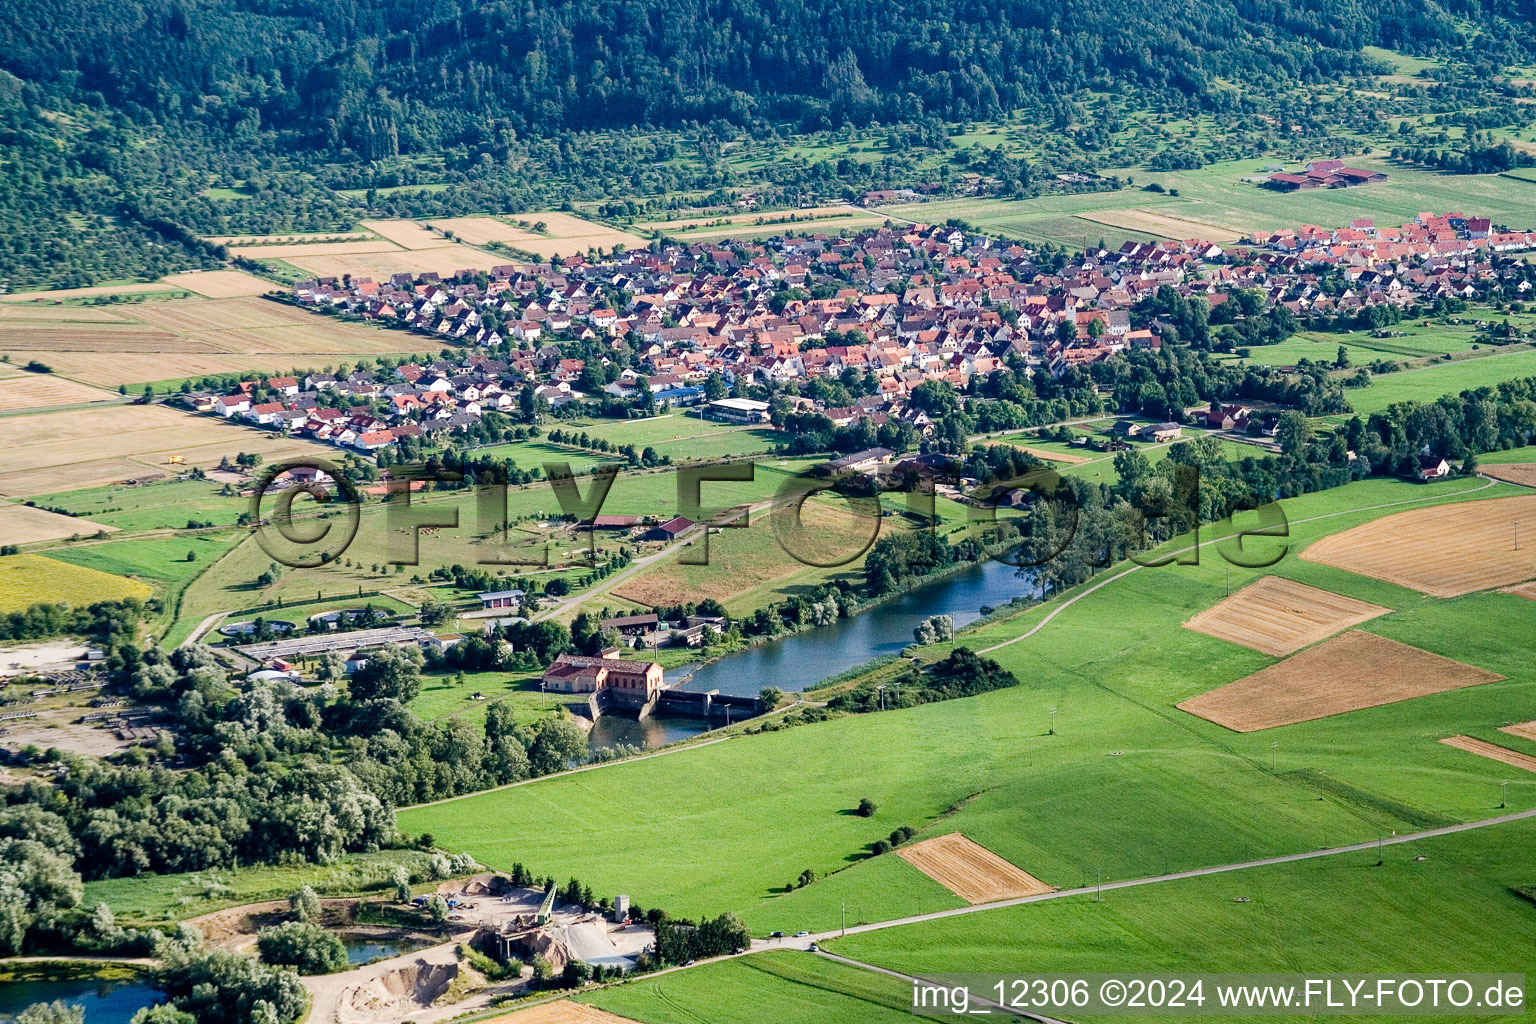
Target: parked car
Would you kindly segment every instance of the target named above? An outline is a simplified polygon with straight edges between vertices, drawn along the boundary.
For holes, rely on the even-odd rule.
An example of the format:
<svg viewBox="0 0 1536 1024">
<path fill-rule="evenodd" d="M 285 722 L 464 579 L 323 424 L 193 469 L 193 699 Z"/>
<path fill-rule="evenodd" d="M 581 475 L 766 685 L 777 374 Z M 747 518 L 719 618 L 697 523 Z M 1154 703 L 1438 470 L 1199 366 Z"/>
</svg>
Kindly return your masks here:
<svg viewBox="0 0 1536 1024">
<path fill-rule="evenodd" d="M 795 933 L 795 937 L 805 937 L 810 934 L 807 930 L 803 930 Z"/>
</svg>

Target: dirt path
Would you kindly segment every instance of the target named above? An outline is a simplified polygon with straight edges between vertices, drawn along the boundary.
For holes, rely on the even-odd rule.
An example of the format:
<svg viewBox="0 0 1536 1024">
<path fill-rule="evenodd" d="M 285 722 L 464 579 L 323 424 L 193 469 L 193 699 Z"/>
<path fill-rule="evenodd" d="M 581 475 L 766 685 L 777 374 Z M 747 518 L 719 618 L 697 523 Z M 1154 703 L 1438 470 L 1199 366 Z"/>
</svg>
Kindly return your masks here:
<svg viewBox="0 0 1536 1024">
<path fill-rule="evenodd" d="M 232 612 L 227 611 L 217 612 L 206 617 L 198 624 L 180 646 L 190 646 L 199 642 L 203 636 Z"/>
</svg>

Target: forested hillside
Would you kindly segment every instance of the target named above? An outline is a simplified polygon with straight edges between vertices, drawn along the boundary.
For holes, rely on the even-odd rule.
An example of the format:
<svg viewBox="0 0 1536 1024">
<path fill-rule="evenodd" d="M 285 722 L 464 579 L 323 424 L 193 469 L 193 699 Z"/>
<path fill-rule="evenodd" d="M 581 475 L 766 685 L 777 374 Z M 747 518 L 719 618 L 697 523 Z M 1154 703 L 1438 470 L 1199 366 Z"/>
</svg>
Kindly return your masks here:
<svg viewBox="0 0 1536 1024">
<path fill-rule="evenodd" d="M 1341 125 L 1409 111 L 1478 110 L 1483 121 L 1524 117 L 1511 83 L 1487 95 L 1492 70 L 1530 62 L 1536 35 L 1514 0 L 1313 4 L 1289 0 L 1000 0 L 640 0 L 517 2 L 330 0 L 301 5 L 269 0 L 49 0 L 9 6 L 0 19 L 0 289 L 71 287 L 214 264 L 221 255 L 196 236 L 349 230 L 362 214 L 419 215 L 536 210 L 585 199 L 619 204 L 689 192 L 723 204 L 741 184 L 773 191 L 767 201 L 788 207 L 918 180 L 912 155 L 945 149 L 949 125 L 1024 113 L 1057 157 L 1036 168 L 993 151 L 967 168 L 997 178 L 1016 196 L 1030 195 L 1035 173 L 1086 170 L 1111 151 L 1125 115 L 1144 110 L 1179 119 L 1214 114 L 1239 141 L 1210 139 L 1204 154 L 1251 155 L 1327 138 Z M 878 123 L 888 135 L 880 162 L 764 156 L 745 183 L 724 155 L 729 146 L 805 133 Z M 1412 85 L 1412 99 L 1362 100 L 1361 84 L 1390 69 L 1360 47 L 1455 56 L 1458 77 Z M 1157 160 L 1198 167 L 1202 157 L 1182 146 Z M 431 182 L 443 191 L 392 194 L 390 188 Z M 1085 117 L 1084 98 L 1097 96 L 1114 108 Z M 1116 167 L 1145 161 L 1149 154 L 1120 150 Z M 1436 150 L 1421 161 L 1463 160 Z"/>
<path fill-rule="evenodd" d="M 809 0 L 555 0 L 547 3 L 335 2 L 299 5 L 237 0 L 148 0 L 138 3 L 56 0 L 0 24 L 0 67 L 51 92 L 104 101 L 136 120 L 201 121 L 240 140 L 268 127 L 295 131 L 297 146 L 351 145 L 364 158 L 452 142 L 486 116 L 502 118 L 513 132 L 764 117 L 802 121 L 909 121 L 928 113 L 959 120 L 1033 106 L 1088 86 L 1124 81 L 1194 96 L 1216 105 L 1232 102 L 1216 80 L 1258 83 L 1327 77 L 1359 64 L 1362 44 L 1425 52 L 1465 42 L 1452 14 L 1474 15 L 1485 29 L 1480 47 L 1517 54 L 1530 30 L 1481 7 L 1463 12 L 1409 0 L 1321 5 L 1284 0 L 1002 0 Z"/>
</svg>

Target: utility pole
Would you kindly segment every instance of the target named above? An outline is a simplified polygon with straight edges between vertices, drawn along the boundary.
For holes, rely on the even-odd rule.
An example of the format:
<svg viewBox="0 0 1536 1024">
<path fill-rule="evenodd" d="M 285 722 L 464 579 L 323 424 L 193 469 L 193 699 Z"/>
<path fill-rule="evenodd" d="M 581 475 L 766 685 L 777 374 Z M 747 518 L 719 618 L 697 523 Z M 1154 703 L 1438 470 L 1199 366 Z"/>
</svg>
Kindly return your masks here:
<svg viewBox="0 0 1536 1024">
<path fill-rule="evenodd" d="M 1276 741 L 1271 743 L 1272 755 L 1272 772 L 1277 771 L 1277 753 L 1278 741 Z"/>
<path fill-rule="evenodd" d="M 1384 862 L 1383 853 L 1383 834 L 1378 830 L 1378 857 L 1377 866 L 1382 866 Z"/>
<path fill-rule="evenodd" d="M 1501 791 L 1501 802 L 1499 806 L 1501 808 L 1505 808 L 1507 804 L 1507 781 L 1500 781 Z"/>
<path fill-rule="evenodd" d="M 1230 566 L 1226 570 L 1226 596 L 1230 597 L 1231 593 L 1230 586 Z"/>
<path fill-rule="evenodd" d="M 1055 725 L 1054 725 L 1057 709 L 1053 708 L 1050 713 L 1051 722 L 1049 735 L 1056 735 Z"/>
<path fill-rule="evenodd" d="M 1102 870 L 1101 868 L 1097 870 L 1096 895 L 1095 902 L 1102 902 Z"/>
<path fill-rule="evenodd" d="M 841 904 L 841 927 L 842 935 L 846 938 L 846 903 L 844 900 Z"/>
</svg>

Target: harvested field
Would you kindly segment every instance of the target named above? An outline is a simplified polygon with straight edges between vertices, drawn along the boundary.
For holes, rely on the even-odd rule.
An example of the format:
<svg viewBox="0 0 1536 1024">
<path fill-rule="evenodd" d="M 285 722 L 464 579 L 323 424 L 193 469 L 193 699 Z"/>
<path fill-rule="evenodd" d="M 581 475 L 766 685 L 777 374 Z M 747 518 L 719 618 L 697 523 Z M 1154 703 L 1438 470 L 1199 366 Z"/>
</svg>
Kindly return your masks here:
<svg viewBox="0 0 1536 1024">
<path fill-rule="evenodd" d="M 1536 772 L 1536 757 L 1479 739 L 1463 735 L 1445 737 L 1438 742 L 1527 771 Z"/>
<path fill-rule="evenodd" d="M 88 417 L 70 412 L 45 412 L 6 420 L 7 444 L 0 451 L 0 493 L 10 496 L 55 492 L 168 474 L 166 459 L 174 453 L 186 459 L 182 472 L 194 466 L 209 468 L 239 451 L 260 452 L 267 462 L 300 454 L 336 458 L 334 449 L 266 432 L 258 432 L 213 418 L 160 406 L 115 405 L 94 410 Z"/>
<path fill-rule="evenodd" d="M 152 302 L 100 312 L 113 318 L 78 322 L 29 320 L 30 308 L 0 311 L 0 346 L 19 364 L 36 357 L 63 374 L 89 383 L 110 386 L 225 373 L 260 373 L 338 364 L 355 355 L 395 353 L 407 340 L 397 333 L 334 321 L 297 308 L 253 296 Z M 86 307 L 74 307 L 70 313 L 97 313 Z"/>
<path fill-rule="evenodd" d="M 589 1005 L 577 1003 L 567 1000 L 559 1000 L 487 1019 L 480 1024 L 637 1024 L 632 1019 L 619 1016 Z"/>
<path fill-rule="evenodd" d="M 1178 240 L 1193 239 L 1219 242 L 1223 241 L 1234 242 L 1243 237 L 1242 233 L 1228 228 L 1188 218 L 1142 209 L 1126 209 L 1078 212 L 1075 217 L 1098 224 L 1126 229 Z"/>
<path fill-rule="evenodd" d="M 1389 613 L 1392 609 L 1373 605 L 1275 576 L 1264 576 L 1184 623 L 1185 628 L 1247 647 L 1275 657 L 1282 657 L 1377 616 Z"/>
<path fill-rule="evenodd" d="M 957 832 L 926 840 L 897 850 L 897 855 L 973 905 L 1050 892 L 1054 889 Z"/>
<path fill-rule="evenodd" d="M 175 290 L 168 284 L 147 282 L 118 285 L 107 285 L 46 291 L 14 293 L 0 295 L 0 302 L 8 303 L 39 302 L 49 302 L 106 295 L 145 292 L 169 292 Z"/>
<path fill-rule="evenodd" d="M 1321 539 L 1302 552 L 1301 558 L 1392 582 L 1430 595 L 1445 598 L 1536 579 L 1536 496 L 1522 496 L 1442 506 L 1397 513 Z"/>
<path fill-rule="evenodd" d="M 1523 486 L 1536 487 L 1536 463 L 1499 464 L 1483 465 L 1478 467 L 1478 472 L 1490 477 Z"/>
<path fill-rule="evenodd" d="M 34 323 L 133 323 L 131 315 L 103 306 L 12 303 L 0 305 L 0 322 L 28 321 Z"/>
<path fill-rule="evenodd" d="M 52 375 L 26 374 L 0 380 L 0 412 L 6 412 L 103 401 L 117 397 L 105 391 Z"/>
<path fill-rule="evenodd" d="M 256 259 L 267 258 L 287 258 L 297 256 L 317 256 L 397 251 L 400 247 L 385 239 L 335 242 L 303 242 L 288 244 L 267 244 L 252 246 L 232 246 L 229 251 L 236 256 Z"/>
<path fill-rule="evenodd" d="M 1536 582 L 1531 582 L 1508 588 L 1505 592 L 1536 601 Z"/>
<path fill-rule="evenodd" d="M 406 220 L 366 220 L 361 222 L 361 226 L 394 243 L 407 249 L 437 248 L 451 243 L 441 235 L 418 222 Z"/>
<path fill-rule="evenodd" d="M 1042 460 L 1058 462 L 1069 465 L 1085 464 L 1094 460 L 1079 455 L 1056 452 L 1035 448 L 1004 441 L 1009 445 Z"/>
<path fill-rule="evenodd" d="M 473 244 L 501 243 L 545 258 L 585 253 L 590 247 L 607 250 L 617 245 L 633 248 L 646 246 L 645 240 L 637 236 L 560 212 L 520 213 L 506 219 L 485 216 L 449 218 L 432 221 L 432 226 Z M 530 229 L 539 222 L 545 226 L 545 234 L 536 233 Z"/>
<path fill-rule="evenodd" d="M 277 285 L 240 271 L 228 270 L 217 270 L 170 275 L 163 279 L 167 284 L 210 298 L 229 298 L 260 295 L 267 292 L 277 290 Z"/>
<path fill-rule="evenodd" d="M 1501 727 L 1500 731 L 1532 741 L 1536 743 L 1536 721 L 1529 721 Z"/>
<path fill-rule="evenodd" d="M 1180 709 L 1237 732 L 1250 732 L 1303 722 L 1461 688 L 1502 680 L 1503 676 L 1357 629 L 1246 677 L 1178 704 Z"/>
<path fill-rule="evenodd" d="M 79 534 L 92 534 L 100 530 L 116 532 L 117 528 L 92 522 L 21 504 L 0 503 L 0 539 L 9 544 L 23 544 L 67 538 Z"/>
<path fill-rule="evenodd" d="M 395 249 L 345 255 L 309 255 L 285 257 L 287 263 L 318 276 L 341 276 L 349 274 L 381 281 L 396 273 L 420 274 L 427 271 L 448 277 L 462 270 L 484 270 L 510 261 L 467 245 L 445 244 L 434 248 L 412 249 Z"/>
</svg>

